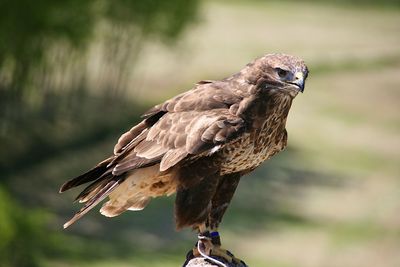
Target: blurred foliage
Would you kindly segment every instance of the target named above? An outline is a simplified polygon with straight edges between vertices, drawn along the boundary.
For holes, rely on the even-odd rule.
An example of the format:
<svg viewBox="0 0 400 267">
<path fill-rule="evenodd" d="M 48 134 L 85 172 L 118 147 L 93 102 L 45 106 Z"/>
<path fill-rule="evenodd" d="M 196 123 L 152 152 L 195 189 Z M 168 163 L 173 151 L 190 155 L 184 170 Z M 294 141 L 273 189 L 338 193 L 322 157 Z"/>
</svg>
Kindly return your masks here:
<svg viewBox="0 0 400 267">
<path fill-rule="evenodd" d="M 116 93 L 121 77 L 128 65 L 132 66 L 136 58 L 129 55 L 138 53 L 144 40 L 157 37 L 169 42 L 177 38 L 185 26 L 195 18 L 198 0 L 183 1 L 179 0 L 168 1 L 158 0 L 136 1 L 88 1 L 66 0 L 62 1 L 44 0 L 37 2 L 18 0 L 16 1 L 0 1 L 0 157 L 0 168 L 14 169 L 19 163 L 40 158 L 44 154 L 76 144 L 85 142 L 92 136 L 98 136 L 100 132 L 106 133 L 110 123 L 115 126 L 115 111 L 124 107 L 123 93 Z M 87 46 L 92 42 L 103 42 L 105 49 L 100 53 L 105 54 L 105 60 L 118 75 L 108 82 L 104 82 L 106 89 L 102 91 L 92 87 L 88 82 L 87 71 L 88 58 L 84 56 Z M 96 80 L 102 79 L 110 70 L 106 68 L 103 72 L 97 74 Z M 105 121 L 102 114 L 94 112 L 99 110 L 107 111 L 110 116 Z M 78 130 L 88 127 L 98 132 L 82 133 Z M 106 103 L 113 100 L 118 104 L 113 106 Z"/>
<path fill-rule="evenodd" d="M 0 167 L 3 179 L 7 179 L 10 174 L 27 169 L 43 160 L 60 152 L 87 146 L 100 141 L 109 136 L 123 131 L 125 126 L 132 124 L 138 119 L 138 115 L 143 108 L 138 104 L 134 105 L 122 98 L 112 98 L 116 105 L 110 105 L 109 101 L 111 97 L 105 95 L 95 96 L 91 95 L 84 89 L 61 93 L 47 92 L 44 96 L 44 104 L 36 108 L 24 107 L 23 116 L 16 116 L 8 131 L 14 133 L 0 136 L 1 145 L 0 154 Z"/>
<path fill-rule="evenodd" d="M 127 81 L 144 42 L 152 38 L 171 45 L 180 35 L 186 26 L 196 18 L 199 0 L 155 0 L 135 1 L 129 0 L 117 1 L 95 0 L 86 1 L 74 0 L 44 0 L 36 1 L 18 0 L 14 1 L 0 0 L 0 170 L 2 174 L 0 179 L 0 266 L 34 267 L 40 265 L 40 258 L 47 253 L 64 256 L 78 253 L 79 249 L 72 249 L 64 244 L 87 245 L 48 230 L 50 222 L 46 212 L 39 208 L 35 198 L 46 197 L 43 192 L 32 192 L 22 180 L 23 185 L 11 178 L 61 153 L 92 146 L 111 136 L 115 136 L 137 121 L 142 105 L 126 99 L 123 86 Z M 26 178 L 33 182 L 42 184 L 43 180 L 35 174 L 29 173 Z M 34 194 L 33 199 L 20 193 L 19 189 L 27 189 Z M 60 179 L 55 179 L 51 191 L 57 190 Z M 99 48 L 94 56 L 88 54 L 94 47 Z M 101 70 L 93 74 L 90 64 Z M 95 243 L 92 250 L 94 256 L 99 248 Z M 89 80 L 99 81 L 94 85 Z M 82 253 L 88 253 L 89 248 Z"/>
<path fill-rule="evenodd" d="M 28 210 L 20 207 L 0 185 L 0 260 L 0 266 L 7 267 L 15 266 L 30 267 L 39 266 L 38 263 L 41 251 L 46 245 L 48 238 L 43 238 L 47 235 L 45 228 L 45 222 L 47 218 L 47 214 L 37 210 Z"/>
<path fill-rule="evenodd" d="M 61 42 L 79 49 L 83 48 L 91 39 L 96 27 L 100 22 L 107 23 L 115 27 L 134 27 L 137 35 L 155 35 L 171 40 L 177 37 L 182 31 L 185 25 L 195 17 L 197 6 L 197 0 L 188 1 L 178 0 L 167 1 L 159 0 L 133 1 L 129 0 L 117 1 L 93 0 L 89 1 L 69 0 L 58 1 L 50 0 L 33 1 L 22 0 L 10 1 L 2 0 L 0 4 L 0 82 L 1 90 L 7 90 L 22 91 L 28 88 L 23 86 L 27 81 L 32 70 L 44 59 L 47 52 L 51 51 L 50 47 Z"/>
<path fill-rule="evenodd" d="M 98 128 L 102 130 L 109 121 L 93 120 L 93 111 L 100 107 L 90 104 L 113 99 L 117 102 L 124 97 L 124 88 L 129 79 L 132 69 L 141 49 L 142 43 L 151 38 L 158 38 L 168 43 L 175 41 L 187 24 L 195 19 L 198 0 L 184 1 L 180 0 L 166 1 L 158 0 L 136 1 L 108 1 L 96 0 L 88 1 L 66 0 L 61 1 L 45 0 L 37 2 L 18 0 L 16 1 L 0 1 L 0 152 L 2 156 L 12 150 L 12 154 L 25 155 L 34 155 L 28 151 L 35 151 L 39 154 L 47 150 L 46 142 L 53 142 L 56 147 L 63 142 L 57 136 L 65 135 L 63 126 L 70 127 L 73 122 L 85 128 L 86 123 L 99 123 Z M 101 44 L 101 49 L 91 58 L 87 53 L 87 47 Z M 10 161 L 17 163 L 12 155 L 0 164 L 14 168 L 15 164 L 8 165 Z M 100 71 L 90 75 L 89 64 L 94 64 Z M 88 80 L 100 81 L 94 85 Z M 92 102 L 91 98 L 102 99 Z M 37 146 L 29 148 L 32 142 Z"/>
</svg>

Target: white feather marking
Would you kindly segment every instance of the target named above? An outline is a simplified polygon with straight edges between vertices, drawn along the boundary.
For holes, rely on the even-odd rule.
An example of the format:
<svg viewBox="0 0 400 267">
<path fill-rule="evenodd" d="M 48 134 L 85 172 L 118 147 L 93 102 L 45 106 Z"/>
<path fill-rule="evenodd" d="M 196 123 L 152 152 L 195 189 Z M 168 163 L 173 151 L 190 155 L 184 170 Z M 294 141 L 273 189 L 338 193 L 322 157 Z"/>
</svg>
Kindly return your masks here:
<svg viewBox="0 0 400 267">
<path fill-rule="evenodd" d="M 221 149 L 221 145 L 218 145 L 216 146 L 211 149 L 210 149 L 208 154 L 209 156 L 215 153 Z"/>
</svg>

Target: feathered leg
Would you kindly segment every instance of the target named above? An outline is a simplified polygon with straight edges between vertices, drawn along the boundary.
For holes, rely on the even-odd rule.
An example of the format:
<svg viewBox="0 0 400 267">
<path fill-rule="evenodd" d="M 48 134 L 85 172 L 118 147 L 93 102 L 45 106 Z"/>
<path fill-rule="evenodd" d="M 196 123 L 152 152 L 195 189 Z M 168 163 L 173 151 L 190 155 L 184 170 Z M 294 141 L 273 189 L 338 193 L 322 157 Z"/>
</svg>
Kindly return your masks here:
<svg viewBox="0 0 400 267">
<path fill-rule="evenodd" d="M 218 227 L 227 208 L 232 198 L 240 179 L 240 174 L 235 174 L 222 177 L 221 178 L 216 190 L 216 194 L 212 197 L 211 208 L 207 221 L 197 227 L 199 239 L 194 249 L 188 253 L 186 262 L 185 262 L 184 266 L 192 259 L 196 257 L 202 257 L 213 263 L 223 267 L 238 266 L 246 266 L 246 264 L 241 260 L 237 258 L 230 252 L 222 248 L 221 247 L 221 243 L 220 236 L 218 232 Z"/>
<path fill-rule="evenodd" d="M 218 231 L 218 228 L 227 209 L 229 205 L 240 180 L 240 174 L 231 174 L 223 177 L 220 182 L 217 189 L 217 194 L 215 194 L 212 200 L 212 208 L 209 217 L 209 223 L 211 239 L 213 244 L 213 248 L 210 254 L 222 258 L 226 260 L 230 263 L 233 263 L 237 265 L 246 265 L 243 261 L 235 257 L 230 251 L 226 250 L 221 247 L 221 238 Z"/>
<path fill-rule="evenodd" d="M 204 164 L 203 159 L 194 162 L 196 164 L 190 164 L 180 167 L 179 171 L 175 174 L 177 179 L 179 180 L 175 202 L 175 220 L 177 229 L 180 229 L 184 227 L 191 227 L 195 228 L 207 221 L 209 215 L 212 207 L 212 199 L 216 193 L 219 182 L 222 177 L 217 174 L 217 170 Z"/>
</svg>

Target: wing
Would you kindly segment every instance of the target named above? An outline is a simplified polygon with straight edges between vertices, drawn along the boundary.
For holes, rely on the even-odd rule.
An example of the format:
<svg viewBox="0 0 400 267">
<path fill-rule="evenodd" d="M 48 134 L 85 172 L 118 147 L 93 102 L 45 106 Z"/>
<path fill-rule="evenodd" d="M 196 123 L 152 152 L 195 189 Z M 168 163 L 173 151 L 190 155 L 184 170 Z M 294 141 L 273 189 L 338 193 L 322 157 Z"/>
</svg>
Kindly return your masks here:
<svg viewBox="0 0 400 267">
<path fill-rule="evenodd" d="M 243 98 L 243 92 L 232 87 L 232 85 L 223 81 L 205 81 L 200 81 L 195 88 L 179 95 L 156 106 L 144 113 L 143 116 L 145 119 L 161 112 L 167 112 L 174 113 L 186 111 L 204 111 L 214 109 L 221 109 L 219 108 L 227 109 L 232 105 L 240 102 Z"/>
<path fill-rule="evenodd" d="M 114 148 L 114 155 L 96 166 L 95 168 L 84 174 L 68 181 L 61 187 L 60 193 L 83 183 L 93 182 L 76 198 L 81 202 L 87 203 L 67 225 L 73 222 L 112 192 L 125 178 L 124 172 L 153 165 L 160 164 L 160 171 L 166 171 L 187 157 L 212 154 L 228 142 L 238 137 L 246 128 L 245 120 L 235 114 L 241 109 L 239 103 L 247 103 L 240 95 L 235 93 L 226 83 L 205 81 L 200 84 L 192 90 L 178 96 L 155 107 L 145 114 L 143 120 L 121 136 Z"/>
<path fill-rule="evenodd" d="M 173 98 L 151 109 L 142 116 L 146 119 L 126 133 L 122 135 L 114 149 L 116 156 L 109 166 L 113 165 L 113 175 L 119 175 L 133 169 L 160 163 L 160 171 L 164 171 L 175 165 L 186 157 L 207 152 L 215 152 L 224 144 L 237 137 L 244 131 L 245 123 L 243 119 L 236 114 L 239 104 L 243 101 L 243 96 L 237 93 L 226 83 L 222 82 L 202 81 L 194 89 Z"/>
<path fill-rule="evenodd" d="M 145 131 L 145 137 L 132 148 L 129 152 L 117 161 L 113 171 L 113 175 L 119 175 L 125 172 L 136 168 L 145 164 L 160 162 L 160 171 L 164 171 L 175 165 L 188 156 L 197 155 L 204 153 L 212 153 L 216 151 L 224 144 L 240 135 L 244 131 L 245 127 L 244 120 L 230 113 L 228 109 L 214 109 L 205 111 L 186 111 L 174 113 L 167 113 L 162 117 L 150 128 Z"/>
<path fill-rule="evenodd" d="M 67 181 L 61 188 L 60 193 L 83 183 L 95 181 L 104 174 L 120 175 L 128 171 L 161 163 L 160 171 L 164 171 L 173 166 L 188 156 L 207 152 L 215 152 L 224 144 L 240 135 L 245 130 L 245 112 L 254 102 L 253 95 L 249 95 L 237 84 L 224 81 L 200 81 L 195 88 L 154 107 L 143 115 L 144 119 L 121 136 L 114 148 L 114 155 L 85 174 Z"/>
</svg>

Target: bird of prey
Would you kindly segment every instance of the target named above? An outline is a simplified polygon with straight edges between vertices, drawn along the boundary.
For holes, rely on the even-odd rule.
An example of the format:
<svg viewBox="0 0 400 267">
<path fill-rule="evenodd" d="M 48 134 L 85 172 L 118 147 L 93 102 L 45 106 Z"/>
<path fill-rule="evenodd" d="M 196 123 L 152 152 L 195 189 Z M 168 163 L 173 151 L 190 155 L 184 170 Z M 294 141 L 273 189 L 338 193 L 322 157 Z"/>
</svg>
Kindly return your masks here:
<svg viewBox="0 0 400 267">
<path fill-rule="evenodd" d="M 279 54 L 267 54 L 246 65 L 240 72 L 219 81 L 205 80 L 198 82 L 192 89 L 155 106 L 142 115 L 143 120 L 121 136 L 115 146 L 113 155 L 98 164 L 91 170 L 63 184 L 59 192 L 87 183 L 91 183 L 75 198 L 80 202 L 85 204 L 75 216 L 63 226 L 67 228 L 105 198 L 109 198 L 99 211 L 104 215 L 110 217 L 116 216 L 127 210 L 142 211 L 152 198 L 176 193 L 174 212 L 177 230 L 183 227 L 191 227 L 197 231 L 199 240 L 190 257 L 202 256 L 209 258 L 213 256 L 221 257 L 231 262 L 237 260 L 231 253 L 222 249 L 218 229 L 223 216 L 232 198 L 241 177 L 257 168 L 260 164 L 285 148 L 287 144 L 286 120 L 293 100 L 299 92 L 303 92 L 308 70 L 303 60 L 291 55 Z"/>
</svg>

